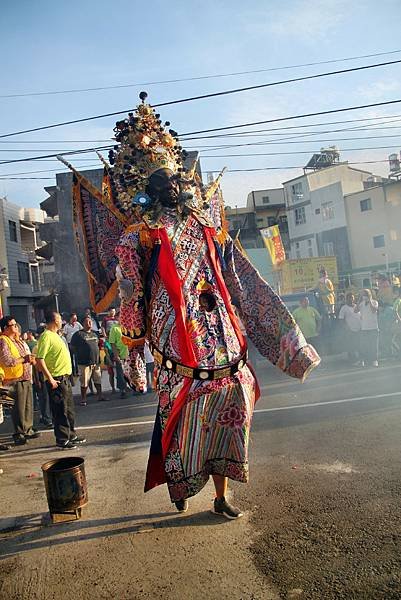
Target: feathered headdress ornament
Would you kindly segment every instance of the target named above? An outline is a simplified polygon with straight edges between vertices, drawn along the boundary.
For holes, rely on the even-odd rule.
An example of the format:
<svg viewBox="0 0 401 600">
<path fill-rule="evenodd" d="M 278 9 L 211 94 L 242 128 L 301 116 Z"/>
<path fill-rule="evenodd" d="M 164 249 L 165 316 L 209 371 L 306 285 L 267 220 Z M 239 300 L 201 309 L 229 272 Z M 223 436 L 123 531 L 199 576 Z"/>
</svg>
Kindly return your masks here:
<svg viewBox="0 0 401 600">
<path fill-rule="evenodd" d="M 116 198 L 124 211 L 130 211 L 134 206 L 147 204 L 146 189 L 150 176 L 159 169 L 165 168 L 169 169 L 174 173 L 179 173 L 183 179 L 185 174 L 184 161 L 188 153 L 180 147 L 177 132 L 169 128 L 170 122 L 161 123 L 160 115 L 149 105 L 145 103 L 147 92 L 141 92 L 140 97 L 142 102 L 135 111 L 128 113 L 128 118 L 117 122 L 115 128 L 115 138 L 119 145 L 109 152 L 109 161 L 112 166 L 111 174 L 115 189 Z"/>
</svg>

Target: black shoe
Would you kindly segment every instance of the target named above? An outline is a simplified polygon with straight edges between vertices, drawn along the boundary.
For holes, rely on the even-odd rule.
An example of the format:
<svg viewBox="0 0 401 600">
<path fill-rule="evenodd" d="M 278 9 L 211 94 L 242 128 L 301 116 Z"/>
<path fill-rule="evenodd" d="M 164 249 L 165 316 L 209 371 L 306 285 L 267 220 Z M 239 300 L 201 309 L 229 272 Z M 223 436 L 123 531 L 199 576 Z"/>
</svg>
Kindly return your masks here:
<svg viewBox="0 0 401 600">
<path fill-rule="evenodd" d="M 120 396 L 121 399 L 126 398 L 126 394 L 127 395 L 125 391 L 121 391 Z"/>
<path fill-rule="evenodd" d="M 56 446 L 62 449 L 77 449 L 78 447 L 78 445 L 74 442 L 69 440 L 65 442 L 58 442 L 57 441 Z"/>
<path fill-rule="evenodd" d="M 214 502 L 214 506 L 212 510 L 212 513 L 226 517 L 227 519 L 234 520 L 242 517 L 243 513 L 237 508 L 232 506 L 226 501 L 225 496 L 221 498 L 215 498 Z"/>
<path fill-rule="evenodd" d="M 39 437 L 40 437 L 41 433 L 36 431 L 31 432 L 33 433 L 25 434 L 25 438 L 28 439 L 35 439 Z"/>
<path fill-rule="evenodd" d="M 27 440 L 24 436 L 14 437 L 14 444 L 17 446 L 21 445 L 25 445 L 27 442 Z"/>
<path fill-rule="evenodd" d="M 183 499 L 185 500 L 180 500 L 175 502 L 175 506 L 176 506 L 178 512 L 183 513 L 187 512 L 189 507 L 189 503 L 187 499 Z"/>
<path fill-rule="evenodd" d="M 0 444 L 0 451 L 8 451 L 10 448 L 10 446 L 5 444 Z"/>
<path fill-rule="evenodd" d="M 82 437 L 75 436 L 69 439 L 71 440 L 68 440 L 74 444 L 82 444 L 86 442 L 86 438 Z"/>
</svg>

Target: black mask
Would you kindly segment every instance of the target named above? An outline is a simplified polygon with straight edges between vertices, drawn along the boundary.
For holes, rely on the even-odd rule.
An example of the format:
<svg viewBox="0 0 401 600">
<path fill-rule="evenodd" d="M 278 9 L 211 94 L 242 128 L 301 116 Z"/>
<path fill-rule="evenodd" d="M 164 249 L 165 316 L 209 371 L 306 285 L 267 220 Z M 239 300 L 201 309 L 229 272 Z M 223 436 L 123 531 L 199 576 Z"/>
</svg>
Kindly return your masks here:
<svg viewBox="0 0 401 600">
<path fill-rule="evenodd" d="M 152 199 L 160 202 L 163 206 L 173 208 L 177 206 L 180 195 L 180 191 L 176 176 L 170 169 L 160 169 L 152 174 L 149 179 L 149 183 L 146 190 L 148 194 Z"/>
</svg>

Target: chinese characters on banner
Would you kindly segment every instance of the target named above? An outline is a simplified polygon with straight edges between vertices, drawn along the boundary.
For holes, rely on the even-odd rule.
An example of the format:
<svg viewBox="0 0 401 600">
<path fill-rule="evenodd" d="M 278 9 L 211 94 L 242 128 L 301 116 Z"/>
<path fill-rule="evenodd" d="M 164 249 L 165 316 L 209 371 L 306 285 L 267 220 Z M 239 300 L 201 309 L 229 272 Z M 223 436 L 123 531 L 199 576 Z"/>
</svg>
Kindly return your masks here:
<svg viewBox="0 0 401 600">
<path fill-rule="evenodd" d="M 270 227 L 260 230 L 264 243 L 266 247 L 269 252 L 272 262 L 273 266 L 276 266 L 283 262 L 286 258 L 285 251 L 282 241 L 278 224 Z"/>
</svg>

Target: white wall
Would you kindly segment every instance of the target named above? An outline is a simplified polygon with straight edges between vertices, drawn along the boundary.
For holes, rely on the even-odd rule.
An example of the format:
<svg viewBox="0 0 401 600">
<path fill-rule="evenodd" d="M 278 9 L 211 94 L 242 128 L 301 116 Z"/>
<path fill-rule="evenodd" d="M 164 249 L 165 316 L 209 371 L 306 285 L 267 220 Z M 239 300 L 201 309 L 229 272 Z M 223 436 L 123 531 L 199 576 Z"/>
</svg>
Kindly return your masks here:
<svg viewBox="0 0 401 600">
<path fill-rule="evenodd" d="M 390 262 L 401 262 L 401 182 L 388 185 L 372 188 L 345 197 L 348 226 L 348 233 L 352 264 L 354 269 L 386 264 L 386 253 Z M 375 248 L 373 242 L 373 236 L 385 235 L 385 247 Z M 361 211 L 360 201 L 370 199 L 372 210 Z"/>
</svg>

